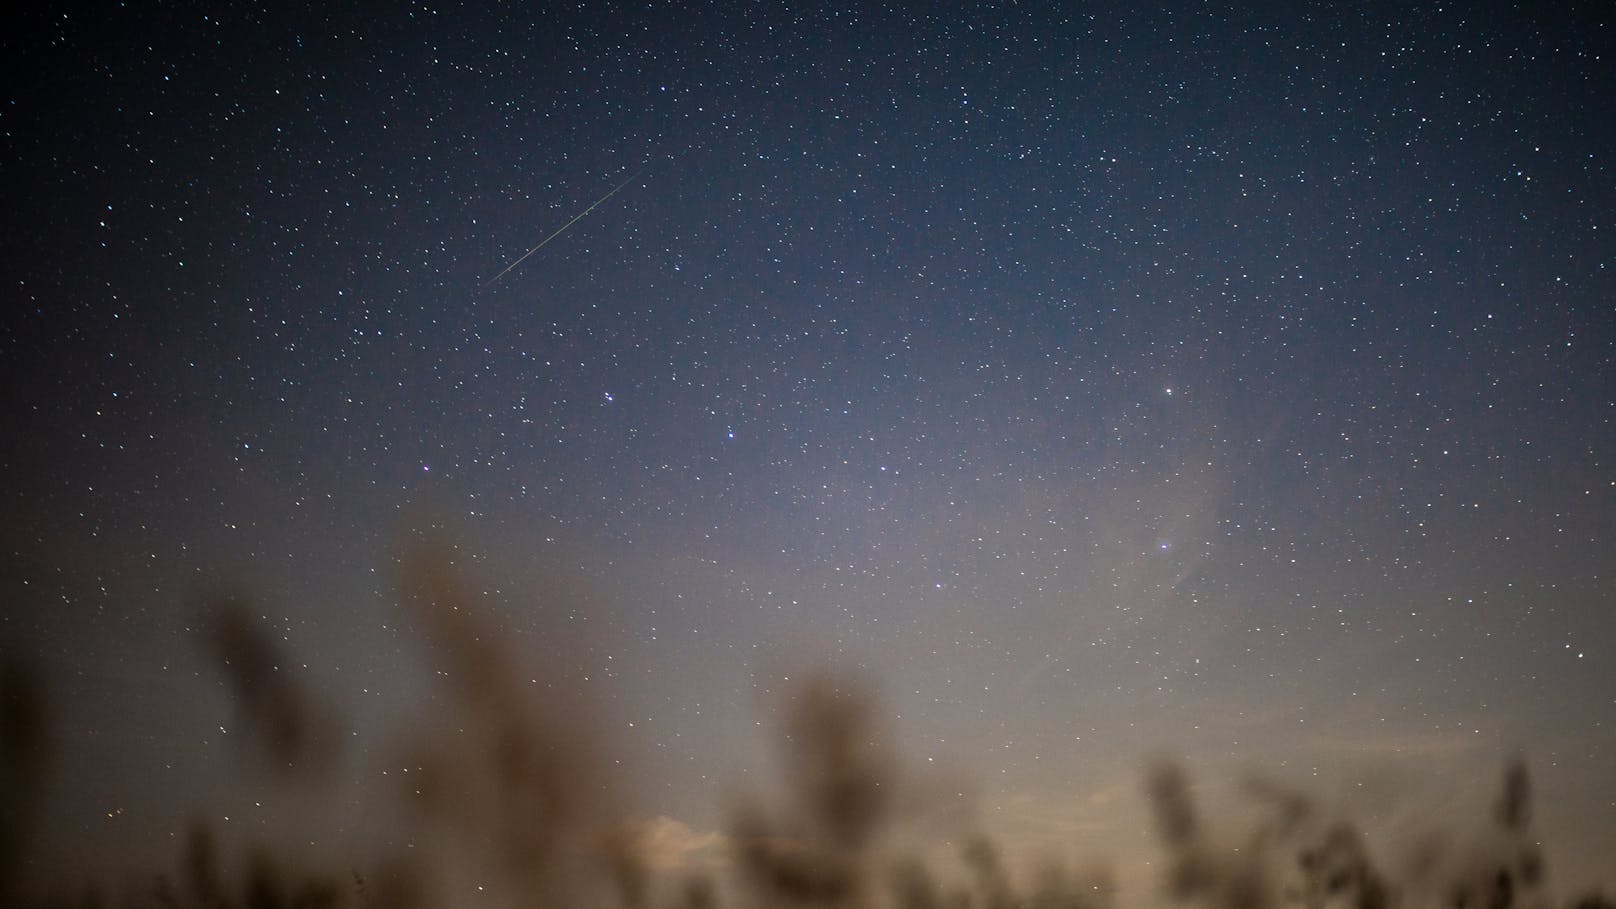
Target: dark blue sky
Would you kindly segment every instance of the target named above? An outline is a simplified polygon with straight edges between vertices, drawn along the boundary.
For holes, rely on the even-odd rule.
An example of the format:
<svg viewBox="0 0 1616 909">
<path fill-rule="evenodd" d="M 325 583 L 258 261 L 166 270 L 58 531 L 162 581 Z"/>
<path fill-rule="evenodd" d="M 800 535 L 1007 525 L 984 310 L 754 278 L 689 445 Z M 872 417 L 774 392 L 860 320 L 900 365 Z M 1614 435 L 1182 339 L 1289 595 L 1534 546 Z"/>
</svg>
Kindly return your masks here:
<svg viewBox="0 0 1616 909">
<path fill-rule="evenodd" d="M 1464 794 L 1519 751 L 1540 771 L 1543 838 L 1569 886 L 1612 880 L 1597 860 L 1616 839 L 1616 624 L 1610 566 L 1616 515 L 1616 131 L 1612 127 L 1612 15 L 1596 6 L 1272 5 L 1253 10 L 1016 7 L 582 6 L 550 9 L 43 10 L 9 15 L 1 127 L 7 304 L 0 328 L 6 387 L 3 646 L 44 667 L 63 712 L 64 763 L 76 774 L 51 836 L 114 844 L 173 829 L 193 806 L 256 803 L 277 831 L 309 816 L 226 773 L 229 706 L 195 644 L 193 598 L 220 577 L 240 580 L 354 732 L 343 779 L 360 790 L 431 673 L 394 604 L 400 551 L 421 525 L 445 527 L 522 659 L 561 667 L 626 723 L 622 747 L 643 770 L 642 810 L 712 830 L 729 787 L 764 762 L 755 715 L 775 673 L 811 652 L 868 670 L 899 719 L 905 756 L 981 776 L 983 822 L 1014 845 L 1110 850 L 1125 867 L 1146 847 L 1131 807 L 1111 831 L 1091 794 L 1132 786 L 1139 755 L 1170 747 L 1205 767 L 1263 766 L 1348 792 L 1370 780 Z M 502 270 L 621 183 L 622 188 L 497 280 Z M 335 822 L 350 843 L 368 815 L 357 806 Z M 583 644 L 556 644 L 556 622 L 586 629 Z"/>
</svg>

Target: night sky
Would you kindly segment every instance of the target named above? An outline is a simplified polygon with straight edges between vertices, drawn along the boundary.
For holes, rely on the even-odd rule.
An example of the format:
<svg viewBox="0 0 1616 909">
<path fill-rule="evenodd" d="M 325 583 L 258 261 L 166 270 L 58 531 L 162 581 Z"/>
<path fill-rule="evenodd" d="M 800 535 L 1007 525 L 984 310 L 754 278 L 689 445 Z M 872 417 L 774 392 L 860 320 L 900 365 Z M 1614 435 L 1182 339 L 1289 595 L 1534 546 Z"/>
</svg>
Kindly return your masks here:
<svg viewBox="0 0 1616 909">
<path fill-rule="evenodd" d="M 1557 890 L 1616 884 L 1616 441 L 1616 15 L 1601 4 L 1418 4 L 1005 6 L 573 5 L 526 9 L 129 6 L 6 13 L 0 167 L 4 237 L 1 648 L 42 671 L 56 723 L 57 776 L 39 848 L 109 868 L 169 862 L 189 818 L 204 817 L 229 841 L 286 837 L 342 852 L 397 845 L 371 796 L 401 734 L 442 702 L 432 648 L 398 599 L 412 545 L 443 540 L 493 632 L 547 689 L 592 702 L 641 816 L 672 818 L 689 837 L 723 829 L 732 793 L 776 779 L 772 700 L 805 668 L 826 663 L 873 686 L 911 779 L 952 792 L 1013 857 L 1049 851 L 1112 862 L 1125 885 L 1156 873 L 1139 761 L 1169 752 L 1214 793 L 1254 768 L 1343 803 L 1380 830 L 1484 815 L 1502 766 L 1517 753 L 1531 764 L 1541 837 Z M 234 584 L 338 724 L 334 798 L 293 791 L 245 759 L 229 687 L 205 652 L 197 600 Z"/>
</svg>

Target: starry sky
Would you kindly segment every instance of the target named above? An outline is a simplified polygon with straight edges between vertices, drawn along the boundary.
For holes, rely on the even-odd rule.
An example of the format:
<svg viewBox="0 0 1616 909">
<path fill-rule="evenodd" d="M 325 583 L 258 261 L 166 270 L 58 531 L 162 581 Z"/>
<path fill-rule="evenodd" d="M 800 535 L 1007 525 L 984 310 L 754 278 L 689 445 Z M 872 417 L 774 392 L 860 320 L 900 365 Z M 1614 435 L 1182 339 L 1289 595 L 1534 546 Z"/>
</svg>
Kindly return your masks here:
<svg viewBox="0 0 1616 909">
<path fill-rule="evenodd" d="M 1616 193 L 1612 12 L 1598 5 L 1418 3 L 1085 5 L 558 4 L 542 8 L 125 5 L 6 13 L 0 129 L 5 278 L 0 645 L 43 668 L 60 724 L 62 784 L 44 841 L 118 860 L 160 856 L 195 812 L 248 836 L 290 830 L 351 846 L 375 835 L 364 793 L 396 730 L 436 697 L 429 653 L 396 603 L 402 550 L 428 530 L 447 539 L 511 650 L 599 702 L 643 812 L 714 831 L 733 788 L 770 777 L 770 693 L 818 659 L 870 679 L 918 778 L 970 779 L 972 811 L 1013 851 L 1063 850 L 1141 867 L 1151 847 L 1137 787 L 1140 756 L 1169 750 L 1214 782 L 1249 766 L 1350 798 L 1371 820 L 1465 816 L 1513 753 L 1531 762 L 1551 874 L 1563 885 L 1616 884 L 1603 860 L 1616 837 Z M 240 769 L 228 693 L 196 643 L 197 592 L 224 579 L 253 591 L 256 613 L 342 719 L 344 796 L 312 804 Z"/>
</svg>

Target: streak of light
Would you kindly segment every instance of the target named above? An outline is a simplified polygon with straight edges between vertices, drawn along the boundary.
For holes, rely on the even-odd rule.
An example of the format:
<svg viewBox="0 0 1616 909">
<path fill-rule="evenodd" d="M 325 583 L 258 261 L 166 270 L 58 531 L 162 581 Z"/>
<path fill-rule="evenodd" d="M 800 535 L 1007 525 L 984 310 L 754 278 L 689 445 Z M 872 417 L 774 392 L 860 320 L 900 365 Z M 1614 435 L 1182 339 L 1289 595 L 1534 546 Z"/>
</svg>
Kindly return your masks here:
<svg viewBox="0 0 1616 909">
<path fill-rule="evenodd" d="M 605 194 L 558 228 L 484 284 L 485 288 L 495 283 L 558 236 L 566 231 L 576 223 L 609 199 L 625 186 L 640 176 L 644 169 L 643 165 L 627 178 L 613 187 Z"/>
</svg>

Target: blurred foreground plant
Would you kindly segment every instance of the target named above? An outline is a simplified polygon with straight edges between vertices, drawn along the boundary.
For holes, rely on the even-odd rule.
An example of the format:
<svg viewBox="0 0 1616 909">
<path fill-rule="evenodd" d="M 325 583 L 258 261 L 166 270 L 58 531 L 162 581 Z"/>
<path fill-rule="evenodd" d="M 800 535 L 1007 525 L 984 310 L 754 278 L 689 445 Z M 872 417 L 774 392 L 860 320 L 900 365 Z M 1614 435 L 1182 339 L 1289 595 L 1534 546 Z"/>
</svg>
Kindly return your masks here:
<svg viewBox="0 0 1616 909">
<path fill-rule="evenodd" d="M 566 695 L 568 685 L 527 685 L 443 550 L 410 560 L 401 594 L 441 660 L 458 735 L 416 734 L 402 746 L 412 785 L 398 793 L 420 823 L 457 854 L 394 855 L 361 870 L 340 866 L 313 868 L 256 844 L 228 864 L 212 831 L 198 824 L 188 834 L 178 873 L 114 894 L 86 886 L 34 881 L 23 879 L 41 805 L 35 801 L 51 762 L 50 713 L 39 674 L 16 660 L 0 660 L 0 909 L 146 909 L 427 909 L 454 904 L 439 897 L 439 864 L 468 860 L 493 883 L 489 906 L 642 908 L 815 907 L 854 909 L 1111 909 L 1114 898 L 1108 876 L 1073 876 L 1052 864 L 1026 884 L 1012 879 L 992 841 L 968 835 L 952 869 L 933 868 L 891 832 L 898 824 L 899 759 L 887 748 L 874 701 L 856 686 L 822 675 L 788 692 L 782 740 L 787 797 L 772 807 L 753 797 L 737 804 L 714 869 L 670 875 L 653 861 L 654 826 L 622 811 L 615 785 L 620 772 L 595 734 L 598 712 Z M 1244 793 L 1259 807 L 1258 820 L 1238 843 L 1220 842 L 1203 822 L 1184 769 L 1163 761 L 1148 768 L 1143 779 L 1166 861 L 1160 896 L 1169 902 L 1212 909 L 1549 909 L 1544 860 L 1531 831 L 1531 791 L 1526 765 L 1518 761 L 1506 767 L 1484 852 L 1462 850 L 1457 837 L 1432 840 L 1396 868 L 1377 867 L 1362 831 L 1306 795 L 1262 778 L 1248 781 Z M 206 599 L 198 627 L 264 757 L 293 775 L 318 777 L 333 761 L 335 720 L 284 667 L 291 665 L 235 593 Z M 1567 905 L 1574 909 L 1616 909 L 1608 899 L 1594 894 Z"/>
</svg>

